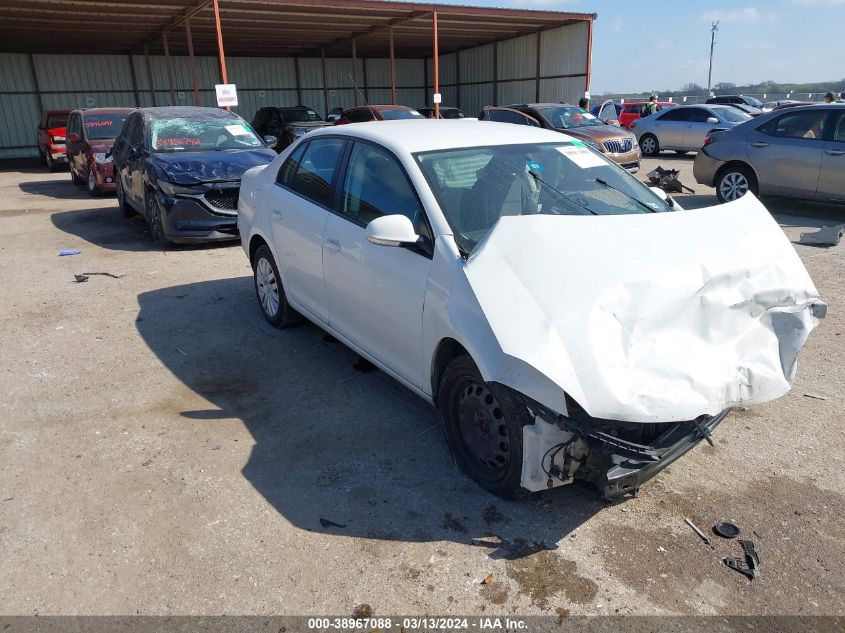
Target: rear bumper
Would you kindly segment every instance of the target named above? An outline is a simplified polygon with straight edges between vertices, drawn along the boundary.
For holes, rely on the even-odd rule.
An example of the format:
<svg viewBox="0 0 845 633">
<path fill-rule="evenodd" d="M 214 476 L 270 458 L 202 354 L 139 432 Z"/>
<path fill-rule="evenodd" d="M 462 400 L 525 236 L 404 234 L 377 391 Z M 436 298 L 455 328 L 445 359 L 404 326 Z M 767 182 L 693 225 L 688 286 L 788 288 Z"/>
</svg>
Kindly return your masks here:
<svg viewBox="0 0 845 633">
<path fill-rule="evenodd" d="M 711 187 L 715 186 L 715 179 L 718 171 L 724 163 L 707 155 L 703 149 L 697 152 L 693 167 L 693 174 L 697 183 Z"/>
<path fill-rule="evenodd" d="M 233 240 L 238 239 L 237 211 L 229 212 L 214 210 L 199 197 L 168 197 L 159 192 L 158 197 L 163 211 L 162 221 L 165 237 L 170 241 L 176 243 L 198 243 Z"/>
</svg>

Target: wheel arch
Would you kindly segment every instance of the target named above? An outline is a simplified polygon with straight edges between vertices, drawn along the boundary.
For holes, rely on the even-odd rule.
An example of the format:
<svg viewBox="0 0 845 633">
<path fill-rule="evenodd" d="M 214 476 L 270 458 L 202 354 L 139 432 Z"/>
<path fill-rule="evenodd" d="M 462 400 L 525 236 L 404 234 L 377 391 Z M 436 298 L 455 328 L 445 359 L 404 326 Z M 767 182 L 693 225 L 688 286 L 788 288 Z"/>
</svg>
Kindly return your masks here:
<svg viewBox="0 0 845 633">
<path fill-rule="evenodd" d="M 446 368 L 454 359 L 462 355 L 467 355 L 472 357 L 467 348 L 455 339 L 450 337 L 447 337 L 440 340 L 436 347 L 432 357 L 430 379 L 431 379 L 432 399 L 435 405 L 438 406 L 438 395 L 441 379 Z"/>
<path fill-rule="evenodd" d="M 758 174 L 751 164 L 743 160 L 735 159 L 727 162 L 718 169 L 714 177 L 714 186 L 718 181 L 722 174 L 730 168 L 742 167 L 750 171 L 754 178 L 758 188 L 759 193 L 760 180 Z"/>
<path fill-rule="evenodd" d="M 248 256 L 250 265 L 253 265 L 256 252 L 262 246 L 267 246 L 272 251 L 272 249 L 269 244 L 261 234 L 257 233 L 250 238 L 248 249 Z"/>
</svg>

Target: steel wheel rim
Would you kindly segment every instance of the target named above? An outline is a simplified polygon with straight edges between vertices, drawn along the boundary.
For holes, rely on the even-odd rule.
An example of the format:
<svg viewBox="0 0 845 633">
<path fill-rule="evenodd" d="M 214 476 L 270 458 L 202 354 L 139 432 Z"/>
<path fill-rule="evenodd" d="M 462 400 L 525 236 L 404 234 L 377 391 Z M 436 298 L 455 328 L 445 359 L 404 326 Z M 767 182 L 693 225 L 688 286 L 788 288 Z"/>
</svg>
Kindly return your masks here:
<svg viewBox="0 0 845 633">
<path fill-rule="evenodd" d="M 655 140 L 649 137 L 644 139 L 642 145 L 642 150 L 647 154 L 653 154 L 655 147 Z"/>
<path fill-rule="evenodd" d="M 463 388 L 458 403 L 458 424 L 462 440 L 470 455 L 492 478 L 501 476 L 510 464 L 510 437 L 501 407 L 487 386 L 474 380 Z"/>
<path fill-rule="evenodd" d="M 264 311 L 271 318 L 275 317 L 278 312 L 280 301 L 280 294 L 277 280 L 271 264 L 267 259 L 262 257 L 259 260 L 256 266 L 256 286 L 259 300 Z"/>
<path fill-rule="evenodd" d="M 96 186 L 96 182 L 94 177 L 93 170 L 89 169 L 87 181 L 89 191 L 92 192 L 95 190 Z"/>
<path fill-rule="evenodd" d="M 733 201 L 745 195 L 749 190 L 749 186 L 748 179 L 742 174 L 738 172 L 731 172 L 724 177 L 720 184 L 720 192 L 725 200 Z"/>
<path fill-rule="evenodd" d="M 153 240 L 157 242 L 162 240 L 163 236 L 163 228 L 160 214 L 157 203 L 153 199 L 149 204 L 149 213 L 148 211 L 150 229 Z"/>
</svg>

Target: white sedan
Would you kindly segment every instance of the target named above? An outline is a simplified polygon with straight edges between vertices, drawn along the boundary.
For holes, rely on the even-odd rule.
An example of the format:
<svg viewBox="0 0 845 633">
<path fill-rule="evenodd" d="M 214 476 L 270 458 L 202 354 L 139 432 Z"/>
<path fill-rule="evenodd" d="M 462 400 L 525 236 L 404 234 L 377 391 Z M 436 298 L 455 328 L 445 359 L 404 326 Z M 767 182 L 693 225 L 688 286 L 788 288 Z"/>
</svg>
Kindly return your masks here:
<svg viewBox="0 0 845 633">
<path fill-rule="evenodd" d="M 753 196 L 713 208 L 687 212 L 578 141 L 556 132 L 489 122 L 430 120 L 355 124 L 312 131 L 268 164 L 251 169 L 243 176 L 238 221 L 242 244 L 254 270 L 255 289 L 264 318 L 279 327 L 306 317 L 440 409 L 448 442 L 460 467 L 484 488 L 508 498 L 582 479 L 593 481 L 608 498 L 632 491 L 710 434 L 732 406 L 760 403 L 783 395 L 791 387 L 798 352 L 825 309 L 810 278 L 781 229 Z"/>
</svg>

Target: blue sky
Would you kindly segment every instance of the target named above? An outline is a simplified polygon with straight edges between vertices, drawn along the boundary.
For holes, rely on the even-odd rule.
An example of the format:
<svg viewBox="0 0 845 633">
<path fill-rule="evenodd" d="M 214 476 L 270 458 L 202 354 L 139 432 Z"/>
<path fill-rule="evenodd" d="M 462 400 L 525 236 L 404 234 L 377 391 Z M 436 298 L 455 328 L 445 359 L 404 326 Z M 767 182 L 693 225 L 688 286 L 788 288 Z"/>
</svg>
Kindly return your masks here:
<svg viewBox="0 0 845 633">
<path fill-rule="evenodd" d="M 714 19 L 721 19 L 714 57 L 713 83 L 728 81 L 739 85 L 767 80 L 782 82 L 811 82 L 845 79 L 845 54 L 842 47 L 842 36 L 845 25 L 845 0 L 694 1 L 690 0 L 568 0 L 438 0 L 442 3 L 590 12 L 599 14 L 594 27 L 592 93 L 677 89 L 689 81 L 707 86 L 710 23 Z"/>
</svg>

